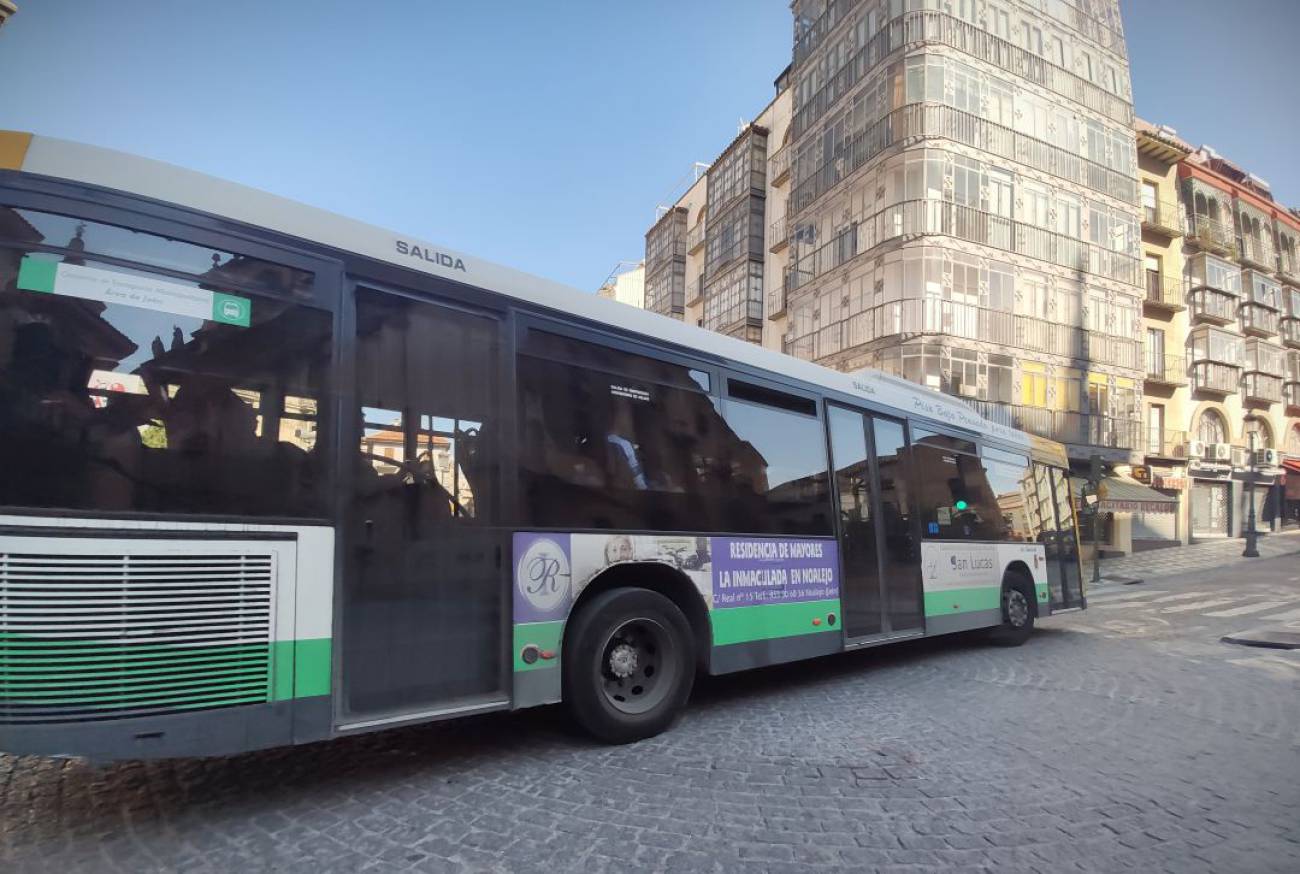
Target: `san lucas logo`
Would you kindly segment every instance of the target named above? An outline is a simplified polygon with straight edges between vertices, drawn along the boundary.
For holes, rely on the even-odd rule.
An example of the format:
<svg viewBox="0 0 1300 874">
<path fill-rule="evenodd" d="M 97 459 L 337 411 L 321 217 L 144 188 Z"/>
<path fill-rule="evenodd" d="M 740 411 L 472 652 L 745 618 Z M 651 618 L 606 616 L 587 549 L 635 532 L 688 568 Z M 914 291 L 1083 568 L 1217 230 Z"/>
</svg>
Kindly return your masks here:
<svg viewBox="0 0 1300 874">
<path fill-rule="evenodd" d="M 549 614 L 566 604 L 569 594 L 571 571 L 568 555 L 558 542 L 549 538 L 539 538 L 531 542 L 519 558 L 516 568 L 516 581 L 519 592 L 527 601 L 534 611 L 540 614 Z"/>
</svg>

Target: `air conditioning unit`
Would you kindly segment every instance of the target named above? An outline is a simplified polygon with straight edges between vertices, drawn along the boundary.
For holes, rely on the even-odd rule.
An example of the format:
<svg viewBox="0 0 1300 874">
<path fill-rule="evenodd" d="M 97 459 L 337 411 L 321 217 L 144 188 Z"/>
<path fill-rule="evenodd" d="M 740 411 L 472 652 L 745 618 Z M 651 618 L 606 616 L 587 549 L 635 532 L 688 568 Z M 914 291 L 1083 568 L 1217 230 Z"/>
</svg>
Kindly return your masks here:
<svg viewBox="0 0 1300 874">
<path fill-rule="evenodd" d="M 1255 450 L 1255 465 L 1262 467 L 1277 467 L 1280 463 L 1280 454 L 1278 450 L 1269 448 Z"/>
<path fill-rule="evenodd" d="M 1198 459 L 1205 457 L 1206 451 L 1206 444 L 1198 440 L 1194 440 L 1188 442 L 1185 446 L 1186 457 Z"/>
<path fill-rule="evenodd" d="M 1234 467 L 1243 468 L 1248 467 L 1250 460 L 1250 454 L 1248 450 L 1242 447 L 1231 447 L 1231 462 Z"/>
<path fill-rule="evenodd" d="M 1207 444 L 1207 459 L 1218 462 L 1232 462 L 1232 444 L 1222 443 Z"/>
</svg>

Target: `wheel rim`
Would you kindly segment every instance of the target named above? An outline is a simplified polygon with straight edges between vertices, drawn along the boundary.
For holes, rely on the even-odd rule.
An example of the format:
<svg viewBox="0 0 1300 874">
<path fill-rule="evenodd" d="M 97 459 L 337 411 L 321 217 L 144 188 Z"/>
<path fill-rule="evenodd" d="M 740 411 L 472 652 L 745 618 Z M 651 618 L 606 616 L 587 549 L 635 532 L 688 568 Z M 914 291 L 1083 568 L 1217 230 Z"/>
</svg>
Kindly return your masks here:
<svg viewBox="0 0 1300 874">
<path fill-rule="evenodd" d="M 1008 622 L 1013 628 L 1023 628 L 1029 619 L 1029 604 L 1024 594 L 1019 589 L 1008 589 L 1005 596 L 1005 609 Z"/>
<path fill-rule="evenodd" d="M 632 715 L 645 713 L 659 705 L 668 695 L 680 670 L 680 655 L 667 628 L 656 620 L 639 617 L 623 621 L 607 638 L 601 649 L 596 668 L 597 678 L 607 703 L 621 713 Z"/>
</svg>

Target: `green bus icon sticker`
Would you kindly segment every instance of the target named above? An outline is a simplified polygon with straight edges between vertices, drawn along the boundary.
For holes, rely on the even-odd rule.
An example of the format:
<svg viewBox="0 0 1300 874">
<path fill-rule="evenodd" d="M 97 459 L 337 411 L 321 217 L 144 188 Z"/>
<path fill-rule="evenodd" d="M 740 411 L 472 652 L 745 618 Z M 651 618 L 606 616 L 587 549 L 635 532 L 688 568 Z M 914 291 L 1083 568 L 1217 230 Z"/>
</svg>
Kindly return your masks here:
<svg viewBox="0 0 1300 874">
<path fill-rule="evenodd" d="M 222 323 L 246 327 L 250 326 L 251 312 L 251 302 L 248 298 L 217 292 L 213 292 L 213 320 Z"/>
</svg>

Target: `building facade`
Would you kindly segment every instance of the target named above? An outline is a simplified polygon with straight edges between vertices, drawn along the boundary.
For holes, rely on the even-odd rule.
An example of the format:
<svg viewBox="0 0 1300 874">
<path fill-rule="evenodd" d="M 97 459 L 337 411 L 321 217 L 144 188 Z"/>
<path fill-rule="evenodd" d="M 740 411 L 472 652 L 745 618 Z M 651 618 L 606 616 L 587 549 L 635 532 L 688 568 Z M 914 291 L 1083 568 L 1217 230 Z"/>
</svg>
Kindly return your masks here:
<svg viewBox="0 0 1300 874">
<path fill-rule="evenodd" d="M 643 309 L 645 305 L 645 261 L 621 262 L 596 292 L 599 296 Z"/>
<path fill-rule="evenodd" d="M 1185 349 L 1189 328 L 1183 248 L 1185 218 L 1180 195 L 1178 166 L 1194 151 L 1169 128 L 1158 128 L 1138 119 L 1136 129 L 1142 207 L 1143 305 L 1143 350 L 1145 394 L 1143 416 L 1144 477 L 1154 488 L 1180 499 L 1176 514 L 1140 515 L 1134 519 L 1134 539 L 1188 542 L 1190 529 L 1187 443 L 1192 409 L 1189 368 Z"/>
<path fill-rule="evenodd" d="M 803 2 L 795 4 L 793 180 L 787 218 L 792 250 L 782 304 L 788 314 L 786 351 L 842 369 L 874 367 L 967 399 L 988 418 L 1065 442 L 1076 459 L 1099 453 L 1115 461 L 1132 462 L 1139 448 L 1142 380 L 1138 185 L 1127 57 L 1114 1 L 1075 5 L 1057 2 Z"/>
<path fill-rule="evenodd" d="M 791 114 L 791 96 L 785 72 L 775 82 L 776 97 L 733 140 L 672 206 L 663 211 L 646 235 L 646 308 L 693 324 L 780 350 L 783 324 L 764 317 L 770 313 L 764 290 L 779 288 L 786 268 L 786 237 L 783 226 L 789 182 L 789 151 L 781 147 L 788 137 Z"/>
<path fill-rule="evenodd" d="M 839 369 L 878 368 L 969 400 L 991 419 L 1063 441 L 1080 460 L 1097 451 L 1123 463 L 1141 460 L 1143 386 L 1140 206 L 1128 67 L 1115 1 L 796 0 L 792 65 L 778 82 L 778 97 L 647 235 L 647 300 L 653 252 L 677 252 L 669 241 L 681 235 L 682 318 Z M 668 292 L 661 312 L 678 315 Z M 694 245 L 703 253 L 693 271 Z M 766 150 L 766 175 L 757 169 Z"/>
<path fill-rule="evenodd" d="M 1183 461 L 1186 467 L 1187 527 L 1192 538 L 1240 535 L 1249 513 L 1247 494 L 1253 494 L 1257 519 L 1263 527 L 1274 528 L 1294 519 L 1300 503 L 1287 507 L 1285 467 L 1292 465 L 1300 477 L 1300 249 L 1300 216 L 1274 201 L 1267 183 L 1205 147 L 1194 149 L 1168 132 L 1139 122 L 1137 134 L 1145 176 L 1163 174 L 1154 210 L 1148 205 L 1144 222 L 1144 251 L 1147 261 L 1147 408 L 1148 450 L 1155 448 L 1157 430 L 1164 430 L 1158 456 L 1148 452 L 1149 464 Z M 1165 183 L 1172 172 L 1177 201 L 1173 222 L 1166 219 Z M 1182 281 L 1170 269 L 1181 255 Z"/>
</svg>

